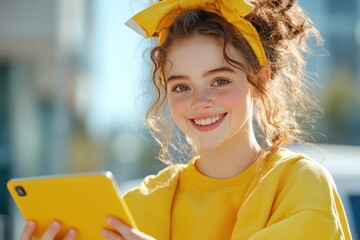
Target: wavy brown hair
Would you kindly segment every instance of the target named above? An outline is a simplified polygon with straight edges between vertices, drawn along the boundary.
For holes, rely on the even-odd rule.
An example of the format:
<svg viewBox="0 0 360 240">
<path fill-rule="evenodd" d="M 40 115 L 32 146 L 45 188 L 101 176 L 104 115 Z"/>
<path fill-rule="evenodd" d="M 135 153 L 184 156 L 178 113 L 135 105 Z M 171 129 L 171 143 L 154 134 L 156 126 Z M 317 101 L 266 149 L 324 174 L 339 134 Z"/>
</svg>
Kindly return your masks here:
<svg viewBox="0 0 360 240">
<path fill-rule="evenodd" d="M 154 65 L 152 78 L 156 93 L 156 98 L 148 110 L 146 117 L 147 122 L 152 131 L 153 135 L 160 145 L 159 159 L 165 162 L 170 162 L 175 158 L 174 153 L 179 152 L 187 159 L 197 153 L 196 147 L 184 138 L 168 116 L 166 84 L 163 74 L 168 52 L 175 42 L 198 34 L 222 40 L 223 44 L 223 55 L 227 63 L 246 72 L 248 81 L 256 90 L 259 96 L 254 104 L 254 115 L 257 121 L 258 131 L 264 149 L 272 154 L 283 145 L 302 139 L 305 132 L 301 130 L 298 121 L 306 119 L 312 121 L 308 111 L 317 104 L 309 97 L 306 82 L 304 54 L 309 52 L 307 42 L 310 36 L 314 36 L 320 44 L 321 37 L 311 21 L 304 13 L 295 0 L 259 0 L 253 2 L 255 8 L 246 18 L 257 30 L 264 47 L 270 69 L 270 78 L 265 78 L 259 73 L 261 69 L 253 52 L 249 45 L 238 30 L 220 16 L 201 10 L 190 10 L 177 17 L 174 22 L 167 30 L 167 38 L 162 45 L 154 47 L 151 52 L 151 59 Z M 228 56 L 230 46 L 236 50 L 244 59 L 244 64 Z"/>
</svg>

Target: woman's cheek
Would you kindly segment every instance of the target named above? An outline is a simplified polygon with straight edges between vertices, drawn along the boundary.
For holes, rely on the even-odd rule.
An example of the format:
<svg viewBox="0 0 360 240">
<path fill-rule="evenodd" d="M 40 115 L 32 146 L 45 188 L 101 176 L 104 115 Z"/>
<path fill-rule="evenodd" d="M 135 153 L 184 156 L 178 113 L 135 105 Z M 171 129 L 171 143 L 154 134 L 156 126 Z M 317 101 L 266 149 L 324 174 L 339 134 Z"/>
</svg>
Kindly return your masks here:
<svg viewBox="0 0 360 240">
<path fill-rule="evenodd" d="M 169 99 L 169 104 L 170 110 L 175 121 L 178 125 L 180 124 L 179 120 L 184 119 L 185 114 L 188 108 L 188 100 L 183 98 L 171 98 L 173 99 Z"/>
<path fill-rule="evenodd" d="M 216 99 L 217 99 L 217 103 L 222 106 L 224 106 L 231 109 L 236 108 L 246 109 L 249 104 L 249 101 L 251 101 L 251 97 L 249 89 L 244 89 L 240 88 L 238 89 L 234 89 L 225 93 L 218 95 Z"/>
</svg>

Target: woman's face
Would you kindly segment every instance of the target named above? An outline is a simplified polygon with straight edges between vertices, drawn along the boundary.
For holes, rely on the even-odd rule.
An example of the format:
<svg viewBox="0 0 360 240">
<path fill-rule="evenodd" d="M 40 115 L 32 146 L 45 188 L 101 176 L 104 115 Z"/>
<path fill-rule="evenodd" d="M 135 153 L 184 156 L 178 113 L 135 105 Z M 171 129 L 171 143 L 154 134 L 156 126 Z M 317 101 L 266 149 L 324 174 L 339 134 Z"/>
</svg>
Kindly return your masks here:
<svg viewBox="0 0 360 240">
<path fill-rule="evenodd" d="M 198 35 L 173 43 L 167 56 L 168 62 L 165 67 L 165 78 L 167 82 L 167 96 L 171 113 L 177 125 L 182 131 L 202 148 L 217 148 L 229 141 L 238 141 L 246 132 L 247 121 L 251 120 L 252 103 L 251 86 L 247 80 L 245 72 L 233 67 L 226 62 L 223 55 L 223 43 L 219 40 L 205 36 Z M 235 60 L 242 62 L 241 57 L 235 55 L 235 51 L 230 48 L 228 53 L 231 57 L 235 56 Z"/>
</svg>

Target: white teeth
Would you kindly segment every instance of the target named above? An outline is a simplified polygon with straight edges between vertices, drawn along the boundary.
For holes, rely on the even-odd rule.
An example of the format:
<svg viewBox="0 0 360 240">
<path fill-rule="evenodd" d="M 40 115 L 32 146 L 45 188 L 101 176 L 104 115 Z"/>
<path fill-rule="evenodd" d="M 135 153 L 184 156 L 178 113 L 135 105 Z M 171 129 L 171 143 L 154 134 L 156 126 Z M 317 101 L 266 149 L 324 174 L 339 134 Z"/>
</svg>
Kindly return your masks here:
<svg viewBox="0 0 360 240">
<path fill-rule="evenodd" d="M 212 124 L 218 121 L 223 117 L 221 116 L 218 116 L 214 117 L 205 119 L 195 120 L 194 121 L 197 125 L 201 125 L 203 126 Z"/>
</svg>

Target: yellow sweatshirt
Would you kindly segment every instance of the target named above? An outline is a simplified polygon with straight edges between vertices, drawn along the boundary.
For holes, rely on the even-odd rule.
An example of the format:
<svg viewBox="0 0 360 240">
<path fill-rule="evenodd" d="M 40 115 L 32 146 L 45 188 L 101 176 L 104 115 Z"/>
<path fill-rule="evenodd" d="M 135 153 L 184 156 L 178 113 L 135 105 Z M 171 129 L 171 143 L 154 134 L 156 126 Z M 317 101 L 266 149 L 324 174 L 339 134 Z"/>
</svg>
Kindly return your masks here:
<svg viewBox="0 0 360 240">
<path fill-rule="evenodd" d="M 141 185 L 126 194 L 125 199 L 137 223 L 140 230 L 160 240 L 181 240 L 192 239 L 196 240 L 227 239 L 237 240 L 244 239 L 258 240 L 262 239 L 291 240 L 302 239 L 311 240 L 352 239 L 342 204 L 331 176 L 321 165 L 312 160 L 283 149 L 265 161 L 258 160 L 238 176 L 226 179 L 215 179 L 205 176 L 198 172 L 194 164 L 196 159 L 185 165 L 176 165 L 162 170 L 158 175 L 145 178 Z M 176 175 L 171 177 L 176 170 Z"/>
</svg>

